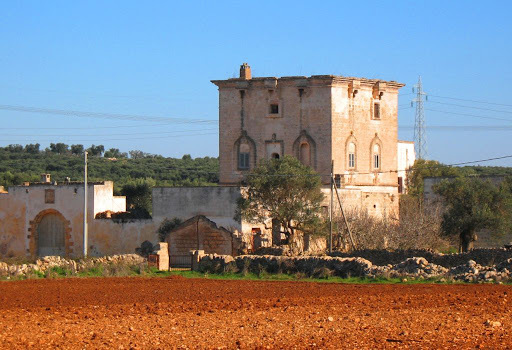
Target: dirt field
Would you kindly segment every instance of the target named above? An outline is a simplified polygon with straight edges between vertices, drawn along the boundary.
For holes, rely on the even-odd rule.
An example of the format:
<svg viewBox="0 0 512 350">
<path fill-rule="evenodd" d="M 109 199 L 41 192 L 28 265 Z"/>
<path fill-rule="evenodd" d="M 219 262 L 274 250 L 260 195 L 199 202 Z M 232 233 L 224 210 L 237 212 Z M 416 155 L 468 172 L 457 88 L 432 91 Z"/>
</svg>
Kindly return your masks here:
<svg viewBox="0 0 512 350">
<path fill-rule="evenodd" d="M 292 282 L 228 281 L 173 277 L 169 278 L 107 278 L 40 280 L 0 283 L 0 349 L 29 348 L 175 348 L 386 348 L 401 347 L 424 348 L 512 348 L 512 287 L 493 285 L 352 285 Z"/>
</svg>

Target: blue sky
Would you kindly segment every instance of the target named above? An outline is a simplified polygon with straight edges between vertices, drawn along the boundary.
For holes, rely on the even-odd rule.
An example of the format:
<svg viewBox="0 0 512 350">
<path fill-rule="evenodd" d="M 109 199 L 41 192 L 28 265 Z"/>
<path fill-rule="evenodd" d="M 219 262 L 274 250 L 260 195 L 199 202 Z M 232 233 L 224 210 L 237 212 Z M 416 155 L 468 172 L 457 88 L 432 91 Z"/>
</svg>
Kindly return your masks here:
<svg viewBox="0 0 512 350">
<path fill-rule="evenodd" d="M 40 142 L 45 147 L 51 142 L 101 144 L 127 151 L 133 149 L 176 157 L 188 153 L 194 156 L 218 156 L 218 139 L 215 121 L 218 117 L 217 89 L 209 80 L 234 77 L 241 62 L 249 62 L 255 76 L 335 74 L 400 81 L 408 85 L 402 89 L 399 105 L 400 139 L 412 140 L 415 109 L 410 108 L 411 88 L 421 74 L 425 90 L 432 95 L 425 105 L 428 141 L 428 157 L 449 164 L 512 154 L 512 99 L 509 86 L 512 75 L 512 27 L 510 23 L 511 3 L 507 1 L 375 1 L 353 2 L 329 1 L 206 1 L 202 2 L 70 1 L 5 1 L 1 4 L 0 39 L 0 145 Z M 207 122 L 162 123 L 151 119 L 134 120 L 103 118 L 89 118 L 51 113 L 33 113 L 5 110 L 5 106 L 28 107 L 169 118 L 199 119 Z M 499 160 L 488 164 L 512 166 L 512 160 Z"/>
</svg>

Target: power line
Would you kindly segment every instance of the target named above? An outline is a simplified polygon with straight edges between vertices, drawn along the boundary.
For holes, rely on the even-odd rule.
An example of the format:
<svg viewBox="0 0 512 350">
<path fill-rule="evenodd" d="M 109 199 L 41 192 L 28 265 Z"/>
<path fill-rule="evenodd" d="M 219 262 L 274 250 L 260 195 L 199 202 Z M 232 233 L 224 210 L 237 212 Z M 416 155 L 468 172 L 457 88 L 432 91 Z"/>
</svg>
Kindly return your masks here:
<svg viewBox="0 0 512 350">
<path fill-rule="evenodd" d="M 433 103 L 438 104 L 453 106 L 465 108 L 476 109 L 480 110 L 498 112 L 503 113 L 512 114 L 512 111 L 507 111 L 492 109 L 479 107 L 471 106 L 456 104 L 442 102 L 432 101 L 430 99 L 429 103 Z"/>
<path fill-rule="evenodd" d="M 480 163 L 497 160 L 507 159 L 512 158 L 512 155 L 506 155 L 502 156 L 477 160 L 456 163 L 446 164 L 441 164 L 418 167 L 414 169 L 396 170 L 379 171 L 365 172 L 356 172 L 352 174 L 341 174 L 344 175 L 368 175 L 377 174 L 396 173 L 404 171 L 407 172 L 411 172 L 417 170 L 425 170 L 450 167 Z M 246 174 L 244 175 L 257 176 L 287 177 L 304 176 L 330 176 L 330 174 L 315 173 L 317 174 L 304 174 L 306 175 L 288 174 Z M 190 168 L 166 167 L 165 169 L 171 170 L 175 170 L 192 171 L 201 172 L 210 174 L 214 174 L 241 175 L 231 171 L 222 172 L 202 171 L 198 171 L 198 169 Z"/>
<path fill-rule="evenodd" d="M 139 132 L 135 133 L 129 133 L 109 134 L 104 136 L 120 136 L 141 135 L 155 135 L 168 134 L 169 136 L 173 136 L 172 134 L 176 133 L 197 131 L 201 132 L 202 131 L 212 131 L 217 129 L 208 128 L 210 129 L 187 130 L 179 130 L 164 132 L 149 132 L 143 133 Z M 21 137 L 42 136 L 53 136 L 57 137 L 62 136 L 70 137 L 93 136 L 103 136 L 96 134 L 70 134 L 66 135 L 56 134 L 12 134 L 0 134 L 0 136 L 6 135 L 9 136 Z"/>
<path fill-rule="evenodd" d="M 56 127 L 46 128 L 44 127 L 40 128 L 18 127 L 2 127 L 3 130 L 82 130 L 105 129 L 113 129 L 136 128 L 152 127 L 163 126 L 169 126 L 170 124 L 167 123 L 163 124 L 157 124 L 135 125 L 129 125 L 107 126 L 101 126 L 79 127 Z"/>
<path fill-rule="evenodd" d="M 478 115 L 463 113 L 454 112 L 439 110 L 427 108 L 425 108 L 425 110 L 442 113 L 449 114 L 464 116 L 467 116 L 477 118 L 495 120 L 508 121 L 512 121 L 512 119 L 502 118 L 497 117 L 493 117 Z"/>
<path fill-rule="evenodd" d="M 122 120 L 147 121 L 173 123 L 218 123 L 218 120 L 187 119 L 185 118 L 159 117 L 139 115 L 118 114 L 112 113 L 92 112 L 76 111 L 72 110 L 50 109 L 24 106 L 0 105 L 0 110 L 34 113 L 38 113 L 87 118 L 110 119 Z"/>
<path fill-rule="evenodd" d="M 430 96 L 435 97 L 446 99 L 456 100 L 461 101 L 471 102 L 484 104 L 495 105 L 501 106 L 512 107 L 512 105 L 508 104 L 497 103 L 484 101 L 474 100 L 469 99 L 465 99 L 450 97 L 435 95 L 430 94 Z"/>
<path fill-rule="evenodd" d="M 60 139 L 60 141 L 75 142 L 93 142 L 116 141 L 121 141 L 142 140 L 159 139 L 163 138 L 178 137 L 197 136 L 210 135 L 217 135 L 217 132 L 212 132 L 208 133 L 198 133 L 188 134 L 170 135 L 162 136 L 140 137 L 119 138 L 105 139 L 101 138 L 87 139 Z M 56 139 L 40 139 L 20 140 L 18 139 L 14 140 L 8 139 L 4 139 L 0 141 L 11 142 L 21 142 L 19 141 L 28 142 L 56 142 Z"/>
<path fill-rule="evenodd" d="M 455 125 L 429 125 L 428 130 L 434 130 L 467 131 L 507 131 L 512 129 L 512 125 L 498 125 L 494 126 L 482 125 L 463 125 L 459 126 Z M 403 126 L 399 126 L 398 129 L 414 129 L 414 126 L 410 125 Z"/>
</svg>

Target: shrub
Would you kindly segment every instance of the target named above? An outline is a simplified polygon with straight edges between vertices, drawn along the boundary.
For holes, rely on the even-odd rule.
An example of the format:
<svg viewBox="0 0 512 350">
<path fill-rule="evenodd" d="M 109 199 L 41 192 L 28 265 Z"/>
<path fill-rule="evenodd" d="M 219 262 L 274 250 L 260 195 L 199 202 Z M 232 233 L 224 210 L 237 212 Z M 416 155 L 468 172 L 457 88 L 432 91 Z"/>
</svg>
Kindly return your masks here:
<svg viewBox="0 0 512 350">
<path fill-rule="evenodd" d="M 315 269 L 312 274 L 312 277 L 319 279 L 327 279 L 331 277 L 334 273 L 333 271 L 326 267 L 321 267 Z"/>
</svg>

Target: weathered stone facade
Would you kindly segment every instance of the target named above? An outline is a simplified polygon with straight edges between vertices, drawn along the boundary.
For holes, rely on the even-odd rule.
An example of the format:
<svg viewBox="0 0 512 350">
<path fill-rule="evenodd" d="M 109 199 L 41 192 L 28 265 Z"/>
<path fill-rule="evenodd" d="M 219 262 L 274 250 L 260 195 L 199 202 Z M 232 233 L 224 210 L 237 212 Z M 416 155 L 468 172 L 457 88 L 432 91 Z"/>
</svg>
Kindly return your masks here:
<svg viewBox="0 0 512 350">
<path fill-rule="evenodd" d="M 191 250 L 201 250 L 209 254 L 220 254 L 236 256 L 241 244 L 241 239 L 223 227 L 218 227 L 215 223 L 204 216 L 198 215 L 186 221 L 174 229 L 170 232 L 167 240 L 169 249 L 170 265 L 174 267 L 191 267 Z"/>
<path fill-rule="evenodd" d="M 293 155 L 320 173 L 324 184 L 329 184 L 332 161 L 335 176 L 341 189 L 351 189 L 347 196 L 360 192 L 356 197 L 367 198 L 367 193 L 378 194 L 380 202 L 397 203 L 378 207 L 391 207 L 394 212 L 398 207 L 398 201 L 390 198 L 398 195 L 397 156 L 397 133 L 398 91 L 405 84 L 389 81 L 328 75 L 284 77 L 252 77 L 249 66 L 245 64 L 241 67 L 240 78 L 212 81 L 219 89 L 219 151 L 221 184 L 236 184 L 262 159 Z M 390 213 L 378 211 L 379 216 Z"/>
<path fill-rule="evenodd" d="M 9 187 L 8 191 L 0 192 L 0 257 L 57 255 L 71 257 L 80 257 L 83 251 L 83 222 L 84 184 L 76 182 L 54 183 L 47 181 Z M 106 211 L 117 212 L 126 210 L 126 198 L 113 195 L 113 183 L 109 181 L 88 184 L 88 206 L 89 252 L 90 256 L 99 256 L 133 252 L 145 239 L 156 243 L 158 222 L 150 220 L 139 220 L 122 223 L 117 223 L 107 219 L 95 219 L 96 214 Z"/>
</svg>

